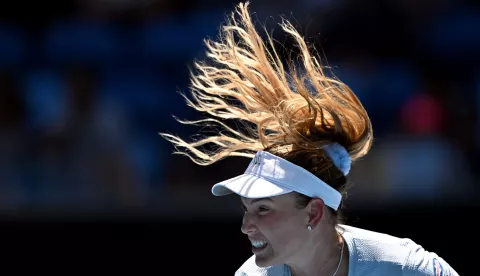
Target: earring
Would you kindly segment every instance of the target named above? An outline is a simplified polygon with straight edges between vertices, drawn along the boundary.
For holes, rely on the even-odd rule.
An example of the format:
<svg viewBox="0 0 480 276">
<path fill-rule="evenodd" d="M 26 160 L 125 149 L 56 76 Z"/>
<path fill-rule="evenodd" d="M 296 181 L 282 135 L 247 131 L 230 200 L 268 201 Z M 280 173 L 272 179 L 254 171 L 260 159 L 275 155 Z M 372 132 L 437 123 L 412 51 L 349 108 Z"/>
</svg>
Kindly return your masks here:
<svg viewBox="0 0 480 276">
<path fill-rule="evenodd" d="M 312 229 L 312 227 L 310 225 L 307 227 L 310 232 Z"/>
</svg>

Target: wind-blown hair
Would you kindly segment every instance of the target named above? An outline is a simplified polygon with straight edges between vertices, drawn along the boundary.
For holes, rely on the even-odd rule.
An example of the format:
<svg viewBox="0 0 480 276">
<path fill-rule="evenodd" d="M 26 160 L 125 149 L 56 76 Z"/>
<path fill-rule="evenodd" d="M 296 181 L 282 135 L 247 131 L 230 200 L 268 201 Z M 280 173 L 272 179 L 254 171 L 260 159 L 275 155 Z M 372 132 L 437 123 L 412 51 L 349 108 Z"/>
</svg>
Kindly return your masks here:
<svg viewBox="0 0 480 276">
<path fill-rule="evenodd" d="M 229 156 L 253 157 L 256 151 L 266 150 L 301 166 L 313 173 L 338 190 L 346 182 L 344 176 L 337 170 L 332 175 L 332 164 L 320 147 L 333 142 L 337 142 L 346 148 L 353 161 L 363 156 L 369 151 L 373 139 L 371 122 L 366 111 L 358 99 L 348 86 L 337 79 L 327 76 L 317 57 L 313 56 L 303 38 L 288 21 L 284 20 L 279 24 L 284 31 L 293 38 L 299 50 L 299 62 L 302 68 L 297 68 L 292 60 L 287 61 L 290 70 L 286 70 L 270 36 L 266 31 L 266 43 L 255 29 L 248 11 L 249 2 L 239 4 L 227 24 L 222 27 L 219 41 L 206 40 L 207 55 L 216 65 L 208 65 L 202 62 L 195 62 L 196 73 L 191 73 L 191 84 L 192 98 L 185 97 L 188 105 L 198 111 L 208 114 L 210 118 L 197 121 L 178 121 L 184 124 L 197 124 L 216 125 L 215 135 L 205 137 L 189 142 L 171 134 L 160 134 L 175 146 L 177 154 L 184 154 L 198 165 L 209 165 Z M 234 129 L 230 121 L 243 124 L 244 129 Z M 213 145 L 215 149 L 200 150 L 207 145 Z M 342 179 L 337 186 L 333 177 Z"/>
</svg>

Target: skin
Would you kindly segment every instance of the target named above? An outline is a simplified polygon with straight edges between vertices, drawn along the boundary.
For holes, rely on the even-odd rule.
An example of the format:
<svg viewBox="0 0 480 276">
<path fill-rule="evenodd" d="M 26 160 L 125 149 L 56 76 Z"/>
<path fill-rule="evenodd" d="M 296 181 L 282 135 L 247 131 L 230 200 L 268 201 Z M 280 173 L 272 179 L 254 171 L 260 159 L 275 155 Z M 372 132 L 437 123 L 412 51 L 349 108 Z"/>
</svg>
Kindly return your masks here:
<svg viewBox="0 0 480 276">
<path fill-rule="evenodd" d="M 292 193 L 268 198 L 255 199 L 241 198 L 242 203 L 245 211 L 241 229 L 243 233 L 247 235 L 250 240 L 265 241 L 269 244 L 259 252 L 254 251 L 257 266 L 262 267 L 281 264 L 288 264 L 293 275 L 298 276 L 323 275 L 333 275 L 339 262 L 342 242 L 341 236 L 337 234 L 334 225 L 331 221 L 329 212 L 321 199 L 315 198 L 303 209 L 298 209 L 295 205 L 295 197 Z M 348 249 L 345 244 L 342 263 L 336 275 L 348 275 Z M 309 226 L 313 227 L 311 231 L 307 230 Z"/>
</svg>

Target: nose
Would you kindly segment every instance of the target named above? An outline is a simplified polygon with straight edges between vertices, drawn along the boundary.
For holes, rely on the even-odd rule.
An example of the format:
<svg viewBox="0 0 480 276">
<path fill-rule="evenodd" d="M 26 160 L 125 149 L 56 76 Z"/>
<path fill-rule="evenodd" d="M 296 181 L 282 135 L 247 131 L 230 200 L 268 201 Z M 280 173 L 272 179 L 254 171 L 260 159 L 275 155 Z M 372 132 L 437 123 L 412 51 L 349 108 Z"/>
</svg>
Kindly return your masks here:
<svg viewBox="0 0 480 276">
<path fill-rule="evenodd" d="M 253 219 L 247 214 L 249 213 L 245 213 L 243 217 L 241 229 L 242 233 L 247 234 L 247 235 L 253 233 L 257 230 L 257 228 L 255 224 Z"/>
</svg>

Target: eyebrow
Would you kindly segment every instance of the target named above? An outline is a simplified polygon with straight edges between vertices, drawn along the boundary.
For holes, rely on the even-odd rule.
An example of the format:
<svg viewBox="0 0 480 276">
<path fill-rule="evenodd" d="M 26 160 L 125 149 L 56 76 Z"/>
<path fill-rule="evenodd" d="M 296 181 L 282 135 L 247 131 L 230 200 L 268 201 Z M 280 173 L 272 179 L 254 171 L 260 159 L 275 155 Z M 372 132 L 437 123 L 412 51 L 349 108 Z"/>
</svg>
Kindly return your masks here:
<svg viewBox="0 0 480 276">
<path fill-rule="evenodd" d="M 256 198 L 251 200 L 250 203 L 251 204 L 255 203 L 256 202 L 267 200 L 268 201 L 273 202 L 273 201 L 272 199 L 268 197 L 269 198 Z"/>
</svg>

